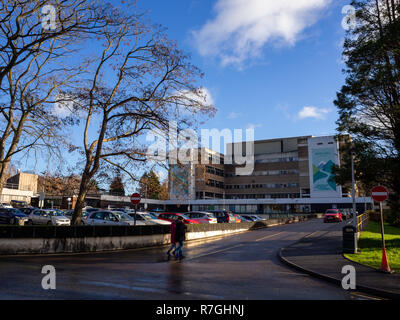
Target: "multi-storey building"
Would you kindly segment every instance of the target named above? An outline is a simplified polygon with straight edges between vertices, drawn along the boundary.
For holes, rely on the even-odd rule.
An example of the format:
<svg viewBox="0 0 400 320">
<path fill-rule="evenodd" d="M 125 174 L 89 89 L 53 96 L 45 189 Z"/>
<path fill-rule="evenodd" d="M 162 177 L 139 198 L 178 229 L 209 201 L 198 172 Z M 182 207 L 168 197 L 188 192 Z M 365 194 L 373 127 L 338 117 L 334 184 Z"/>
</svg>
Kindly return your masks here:
<svg viewBox="0 0 400 320">
<path fill-rule="evenodd" d="M 206 152 L 206 163 L 200 162 L 189 167 L 186 177 L 193 177 L 184 181 L 188 181 L 188 190 L 192 190 L 185 199 L 190 201 L 194 204 L 196 200 L 202 200 L 203 206 L 196 206 L 197 210 L 207 207 L 206 200 L 215 200 L 222 199 L 224 203 L 222 206 L 227 207 L 231 203 L 258 203 L 251 206 L 251 211 L 268 212 L 293 210 L 300 211 L 307 211 L 312 209 L 312 203 L 327 204 L 330 208 L 333 198 L 340 207 L 341 198 L 347 198 L 348 194 L 342 194 L 342 188 L 334 182 L 333 165 L 340 165 L 342 160 L 340 152 L 342 144 L 350 142 L 349 136 L 341 137 L 339 141 L 335 136 L 316 137 L 309 136 L 255 141 L 251 146 L 251 150 L 246 150 L 246 143 L 227 144 L 227 152 L 225 156 L 217 152 L 207 149 L 197 149 L 198 153 Z M 234 158 L 238 154 L 247 157 L 247 162 L 252 161 L 251 165 L 247 164 L 250 169 L 244 174 L 239 169 L 245 165 L 238 165 Z M 238 205 L 230 209 L 240 212 L 249 210 Z M 174 182 L 170 186 L 172 201 L 174 192 Z M 348 203 L 349 198 L 342 201 Z"/>
</svg>

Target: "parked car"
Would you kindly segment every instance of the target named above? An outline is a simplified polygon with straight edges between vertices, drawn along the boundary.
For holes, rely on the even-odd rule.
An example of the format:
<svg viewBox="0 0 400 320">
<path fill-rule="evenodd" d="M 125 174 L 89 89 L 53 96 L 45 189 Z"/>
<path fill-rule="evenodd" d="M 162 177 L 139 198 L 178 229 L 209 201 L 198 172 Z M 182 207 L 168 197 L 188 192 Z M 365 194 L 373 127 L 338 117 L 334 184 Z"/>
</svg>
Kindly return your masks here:
<svg viewBox="0 0 400 320">
<path fill-rule="evenodd" d="M 3 208 L 13 208 L 12 205 L 6 202 L 1 202 L 0 207 Z"/>
<path fill-rule="evenodd" d="M 343 220 L 343 216 L 340 210 L 338 209 L 329 209 L 325 211 L 324 218 L 324 223 L 331 222 L 342 222 Z"/>
<path fill-rule="evenodd" d="M 244 215 L 240 215 L 240 216 L 242 220 L 242 222 L 254 222 L 255 220 L 249 216 Z"/>
<path fill-rule="evenodd" d="M 62 213 L 56 209 L 37 209 L 30 213 L 29 217 L 28 224 L 39 225 L 45 225 L 64 226 L 68 226 L 71 224 L 71 220 Z"/>
<path fill-rule="evenodd" d="M 28 220 L 28 216 L 19 210 L 14 208 L 0 208 L 0 224 L 22 225 L 24 225 Z"/>
<path fill-rule="evenodd" d="M 210 210 L 212 211 L 207 211 L 214 214 L 217 219 L 218 223 L 236 223 L 236 219 L 233 214 L 232 212 L 224 210 Z"/>
<path fill-rule="evenodd" d="M 32 207 L 25 207 L 17 209 L 19 210 L 23 213 L 29 216 L 31 212 L 34 212 L 32 211 L 36 210 L 40 208 Z"/>
<path fill-rule="evenodd" d="M 252 217 L 254 221 L 260 221 L 267 220 L 260 217 L 257 215 L 250 215 L 251 219 Z"/>
<path fill-rule="evenodd" d="M 102 209 L 97 208 L 87 207 L 86 207 L 81 211 L 88 213 L 88 214 L 92 212 L 94 212 Z"/>
<path fill-rule="evenodd" d="M 189 217 L 191 219 L 198 221 L 198 223 L 210 223 L 214 224 L 217 223 L 217 219 L 214 215 L 214 214 L 206 212 L 202 212 L 192 211 L 194 212 L 189 212 L 185 213 L 185 216 Z"/>
<path fill-rule="evenodd" d="M 135 222 L 133 218 L 127 214 L 122 212 L 103 210 L 99 210 L 91 213 L 89 215 L 84 221 L 84 225 L 123 225 L 134 226 Z M 137 225 L 147 225 L 142 221 L 136 221 L 136 226 Z"/>
<path fill-rule="evenodd" d="M 69 217 L 67 218 L 72 219 L 72 216 L 74 212 L 74 210 L 70 209 L 68 210 L 66 210 L 63 212 L 64 216 Z M 89 213 L 86 211 L 82 211 L 82 219 L 86 219 L 88 217 Z"/>
<path fill-rule="evenodd" d="M 169 225 L 172 223 L 171 222 L 159 219 L 154 217 L 154 216 L 147 212 L 138 212 L 137 211 L 136 216 L 137 221 L 142 221 L 147 225 Z M 129 215 L 134 219 L 135 212 L 131 211 L 127 214 Z"/>
<path fill-rule="evenodd" d="M 182 216 L 184 220 L 183 219 L 184 224 L 198 224 L 198 221 L 191 219 L 183 214 L 177 213 L 163 213 L 159 215 L 158 218 L 159 219 L 167 221 L 172 222 L 177 220 L 179 216 Z"/>
<path fill-rule="evenodd" d="M 11 204 L 13 208 L 20 208 L 25 207 L 29 204 L 25 201 L 15 200 L 11 200 L 10 204 Z"/>
</svg>

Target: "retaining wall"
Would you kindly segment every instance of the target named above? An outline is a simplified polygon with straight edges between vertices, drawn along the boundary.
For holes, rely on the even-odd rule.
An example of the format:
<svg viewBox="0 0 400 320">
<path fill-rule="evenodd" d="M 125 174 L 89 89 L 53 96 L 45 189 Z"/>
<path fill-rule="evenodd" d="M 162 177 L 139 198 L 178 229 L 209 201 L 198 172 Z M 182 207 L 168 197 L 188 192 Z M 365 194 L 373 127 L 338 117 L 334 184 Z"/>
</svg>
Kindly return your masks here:
<svg viewBox="0 0 400 320">
<path fill-rule="evenodd" d="M 131 249 L 145 247 L 160 246 L 170 244 L 169 226 L 161 225 L 159 226 L 138 226 L 134 227 L 126 226 L 73 226 L 69 227 L 59 226 L 0 226 L 0 255 L 23 254 L 34 254 L 88 252 Z M 283 224 L 293 223 L 318 217 L 315 214 L 282 219 L 277 219 L 258 222 L 231 224 L 211 224 L 187 225 L 187 241 L 213 237 L 229 235 Z"/>
</svg>

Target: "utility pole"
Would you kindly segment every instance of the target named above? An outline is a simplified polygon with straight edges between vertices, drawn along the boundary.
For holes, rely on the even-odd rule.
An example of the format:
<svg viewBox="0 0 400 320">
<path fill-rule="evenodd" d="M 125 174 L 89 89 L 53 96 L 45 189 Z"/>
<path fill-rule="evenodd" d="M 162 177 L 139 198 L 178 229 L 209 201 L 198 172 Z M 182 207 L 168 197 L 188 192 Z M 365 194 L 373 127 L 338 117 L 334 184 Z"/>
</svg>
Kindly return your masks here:
<svg viewBox="0 0 400 320">
<path fill-rule="evenodd" d="M 352 182 L 352 200 L 353 218 L 353 226 L 357 228 L 357 223 L 356 204 L 356 200 L 355 181 L 354 163 L 354 159 L 355 153 L 353 147 L 350 151 L 351 159 L 351 164 Z"/>
</svg>

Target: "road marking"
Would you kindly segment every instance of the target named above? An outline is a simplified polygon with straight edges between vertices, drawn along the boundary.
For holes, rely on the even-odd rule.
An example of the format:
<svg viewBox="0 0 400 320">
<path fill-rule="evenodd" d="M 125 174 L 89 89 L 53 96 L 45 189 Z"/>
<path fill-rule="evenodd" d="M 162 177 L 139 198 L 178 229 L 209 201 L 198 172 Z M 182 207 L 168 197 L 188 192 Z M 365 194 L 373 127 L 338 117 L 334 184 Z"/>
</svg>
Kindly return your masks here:
<svg viewBox="0 0 400 320">
<path fill-rule="evenodd" d="M 360 297 L 365 299 L 368 300 L 386 300 L 383 298 L 375 297 L 364 294 L 362 294 L 359 292 L 351 292 L 350 294 L 354 296 Z"/>
<path fill-rule="evenodd" d="M 184 261 L 188 261 L 199 258 L 207 256 L 216 254 L 222 252 L 226 251 L 239 247 L 243 246 L 243 244 L 241 244 L 231 247 L 215 251 L 201 255 L 196 256 L 191 258 L 185 259 L 184 260 Z"/>
<path fill-rule="evenodd" d="M 259 242 L 272 237 L 280 234 L 284 233 L 283 231 L 272 235 L 270 235 L 266 236 L 257 240 L 255 240 L 255 242 Z"/>
</svg>

